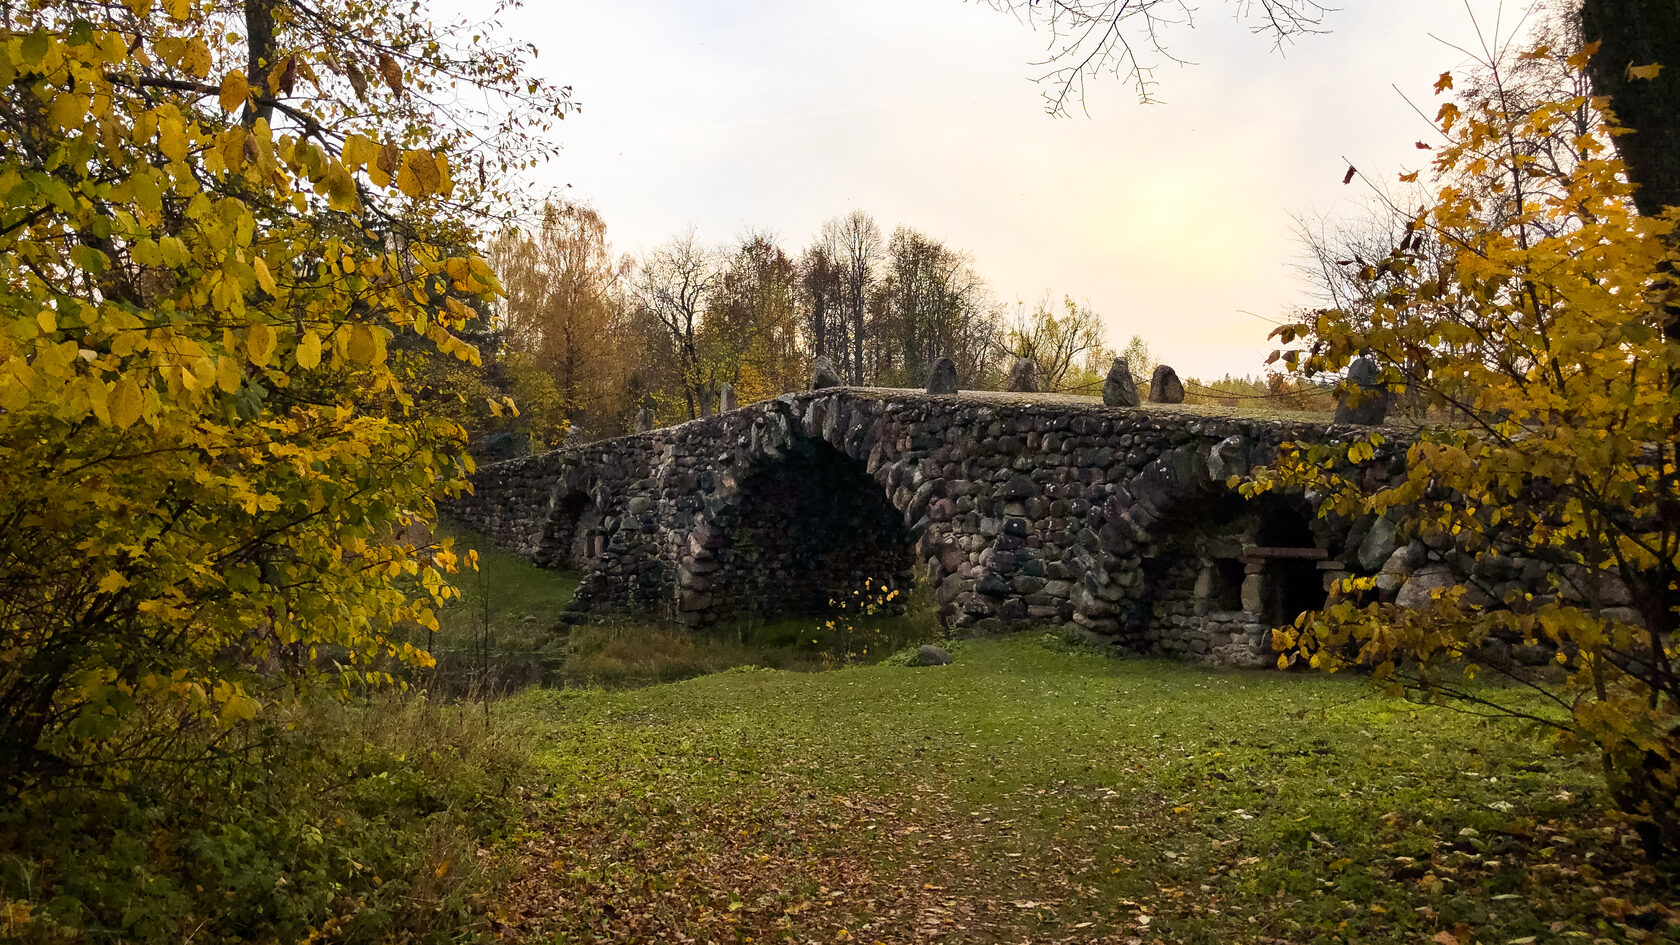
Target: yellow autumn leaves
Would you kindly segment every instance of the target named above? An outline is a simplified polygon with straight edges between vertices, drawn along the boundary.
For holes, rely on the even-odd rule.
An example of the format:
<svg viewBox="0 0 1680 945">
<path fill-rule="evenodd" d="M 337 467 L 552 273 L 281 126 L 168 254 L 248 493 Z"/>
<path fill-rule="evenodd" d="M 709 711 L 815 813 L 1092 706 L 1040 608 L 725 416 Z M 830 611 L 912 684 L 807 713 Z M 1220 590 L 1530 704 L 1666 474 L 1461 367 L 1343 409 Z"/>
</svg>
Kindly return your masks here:
<svg viewBox="0 0 1680 945">
<path fill-rule="evenodd" d="M 392 186 L 393 180 L 402 193 L 414 199 L 438 195 L 447 196 L 453 188 L 448 161 L 443 155 L 419 151 L 404 151 L 391 144 L 382 145 L 361 134 L 350 134 L 345 138 L 341 158 L 348 167 L 364 170 L 375 185 L 382 188 Z"/>
<path fill-rule="evenodd" d="M 1320 497 L 1321 511 L 1355 520 L 1386 516 L 1408 550 L 1474 578 L 1474 587 L 1439 588 L 1405 608 L 1372 577 L 1342 580 L 1329 607 L 1274 635 L 1283 666 L 1304 658 L 1319 667 L 1364 666 L 1386 687 L 1451 695 L 1484 664 L 1549 697 L 1519 708 L 1477 691 L 1479 707 L 1544 722 L 1559 734 L 1559 746 L 1596 745 L 1623 808 L 1680 836 L 1673 810 L 1680 793 L 1680 709 L 1664 665 L 1675 658 L 1671 597 L 1680 551 L 1670 512 L 1680 501 L 1673 460 L 1680 409 L 1673 387 L 1680 356 L 1667 307 L 1680 213 L 1641 215 L 1612 143 L 1615 130 L 1593 120 L 1598 102 L 1580 93 L 1592 47 L 1566 55 L 1543 47 L 1520 55 L 1522 62 L 1543 59 L 1572 80 L 1549 92 L 1506 87 L 1497 63 L 1481 79 L 1499 92 L 1442 104 L 1433 169 L 1435 199 L 1415 213 L 1397 210 L 1406 237 L 1380 261 L 1359 260 L 1373 301 L 1356 311 L 1317 311 L 1314 323 L 1285 329 L 1303 340 L 1294 360 L 1306 373 L 1342 371 L 1356 357 L 1372 357 L 1422 426 L 1406 453 L 1403 473 L 1382 456 L 1376 437 L 1288 451 L 1244 489 L 1249 493 L 1290 485 Z M 1500 654 L 1517 645 L 1552 659 L 1553 669 L 1531 672 Z M 1502 577 L 1517 560 L 1542 566 L 1545 577 L 1517 584 Z M 1628 68 L 1630 79 L 1654 79 L 1659 66 Z"/>
<path fill-rule="evenodd" d="M 57 717 L 73 720 L 41 737 L 66 754 L 100 743 L 127 724 L 134 699 L 169 707 L 162 713 L 233 726 L 259 710 L 252 667 L 284 644 L 326 648 L 369 680 L 389 683 L 399 663 L 424 666 L 430 658 L 394 636 L 403 628 L 434 626 L 455 557 L 398 535 L 432 514 L 436 494 L 464 487 L 463 434 L 453 422 L 420 413 L 394 349 L 473 361 L 478 352 L 454 333 L 499 286 L 463 226 L 437 200 L 453 190 L 447 153 L 386 143 L 429 140 L 376 108 L 340 107 L 358 116 L 327 131 L 312 122 L 320 110 L 287 87 L 306 85 L 327 53 L 296 46 L 261 78 L 245 74 L 235 38 L 193 0 L 128 0 L 130 15 L 103 7 L 79 8 L 73 23 L 55 3 L 15 11 L 0 34 L 0 186 L 8 211 L 0 236 L 0 517 L 17 526 L 0 535 L 9 584 L 0 602 L 0 636 L 19 663 L 62 663 L 87 684 L 49 693 Z M 14 706 L 0 706 L 0 727 L 12 724 Z"/>
</svg>

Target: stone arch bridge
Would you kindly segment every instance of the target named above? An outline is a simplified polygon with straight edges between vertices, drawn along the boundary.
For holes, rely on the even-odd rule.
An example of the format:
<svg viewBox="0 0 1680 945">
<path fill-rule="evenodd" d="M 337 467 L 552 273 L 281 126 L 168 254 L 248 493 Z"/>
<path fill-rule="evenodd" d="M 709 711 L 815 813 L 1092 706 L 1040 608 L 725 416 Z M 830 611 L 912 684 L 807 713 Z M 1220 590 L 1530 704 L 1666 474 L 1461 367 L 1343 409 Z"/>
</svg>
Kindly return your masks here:
<svg viewBox="0 0 1680 945">
<path fill-rule="evenodd" d="M 1343 424 L 1245 416 L 1225 409 L 1154 405 L 1131 409 L 1066 395 L 965 392 L 951 396 L 882 389 L 834 388 L 781 397 L 680 425 L 483 466 L 474 477 L 475 492 L 450 502 L 444 511 L 539 564 L 582 571 L 575 609 L 659 616 L 694 627 L 757 616 L 826 612 L 831 601 L 869 582 L 903 590 L 919 575 L 931 583 L 944 622 L 985 631 L 1023 625 L 1065 625 L 1135 649 L 1234 665 L 1270 664 L 1269 630 L 1324 604 L 1329 583 L 1348 572 L 1375 573 L 1399 554 L 1390 530 L 1317 518 L 1301 497 L 1242 498 L 1226 480 L 1274 458 L 1282 442 L 1323 442 L 1369 431 Z"/>
</svg>

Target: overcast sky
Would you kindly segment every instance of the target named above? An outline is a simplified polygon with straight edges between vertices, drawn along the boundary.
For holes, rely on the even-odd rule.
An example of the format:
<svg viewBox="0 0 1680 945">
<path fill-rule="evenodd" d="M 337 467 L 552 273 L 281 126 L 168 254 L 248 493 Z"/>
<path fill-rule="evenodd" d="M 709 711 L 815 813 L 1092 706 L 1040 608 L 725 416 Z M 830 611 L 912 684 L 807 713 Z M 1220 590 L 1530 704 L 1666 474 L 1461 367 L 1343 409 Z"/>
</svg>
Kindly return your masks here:
<svg viewBox="0 0 1680 945">
<path fill-rule="evenodd" d="M 1158 74 L 1163 105 L 1137 105 L 1132 89 L 1113 79 L 1093 83 L 1086 117 L 1050 118 L 1030 77 L 1047 39 L 1008 16 L 961 0 L 596 0 L 536 0 L 505 19 L 511 34 L 538 43 L 540 73 L 573 89 L 584 110 L 559 128 L 564 151 L 537 179 L 599 209 L 616 249 L 635 253 L 693 224 L 705 239 L 726 242 L 751 229 L 770 229 L 795 254 L 825 219 L 861 207 L 883 226 L 912 225 L 970 253 L 1002 302 L 1072 294 L 1101 312 L 1112 345 L 1141 334 L 1163 360 L 1190 376 L 1260 372 L 1268 350 L 1266 321 L 1300 306 L 1309 291 L 1296 270 L 1292 215 L 1354 214 L 1367 192 L 1340 184 L 1348 161 L 1386 178 L 1424 163 L 1413 143 L 1429 130 L 1394 87 L 1433 115 L 1433 79 L 1466 58 L 1428 36 L 1475 42 L 1464 0 L 1347 0 L 1326 19 L 1330 34 L 1304 37 L 1281 54 L 1232 17 L 1236 0 L 1202 0 L 1195 27 L 1170 33 L 1172 51 L 1196 65 L 1163 67 Z M 1471 0 L 1486 28 L 1499 10 L 1496 0 Z M 1523 1 L 1509 0 L 1507 21 Z"/>
</svg>

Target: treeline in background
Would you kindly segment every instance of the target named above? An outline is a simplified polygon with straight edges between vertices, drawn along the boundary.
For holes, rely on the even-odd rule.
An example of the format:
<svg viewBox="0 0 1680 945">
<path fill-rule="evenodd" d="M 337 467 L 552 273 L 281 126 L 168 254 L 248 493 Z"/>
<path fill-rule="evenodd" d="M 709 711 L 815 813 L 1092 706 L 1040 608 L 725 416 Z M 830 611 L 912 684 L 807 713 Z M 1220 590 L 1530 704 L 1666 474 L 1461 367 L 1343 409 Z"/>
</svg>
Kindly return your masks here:
<svg viewBox="0 0 1680 945">
<path fill-rule="evenodd" d="M 1140 332 L 1117 351 L 1105 343 L 1102 316 L 1088 304 L 1067 296 L 1005 306 L 996 299 L 968 253 L 907 225 L 887 232 L 865 211 L 832 218 L 801 249 L 788 248 L 769 232 L 749 232 L 731 244 L 710 244 L 690 229 L 638 256 L 616 254 L 603 216 L 580 202 L 550 201 L 534 223 L 496 235 L 487 253 L 507 292 L 485 311 L 475 334 L 483 364 L 439 363 L 430 384 L 438 408 L 465 424 L 480 452 L 523 453 L 632 432 L 638 411 L 648 408 L 656 426 L 682 422 L 714 411 L 725 383 L 743 405 L 806 387 L 814 359 L 826 357 L 850 386 L 922 388 L 936 359 L 951 357 L 964 389 L 999 389 L 1014 358 L 1036 361 L 1042 390 L 1098 395 L 1112 358 L 1123 357 L 1144 387 L 1158 362 Z M 1237 406 L 1257 400 L 1292 409 L 1327 409 L 1327 394 L 1282 376 L 1226 377 L 1207 382 L 1186 378 L 1187 401 Z M 517 413 L 498 406 L 508 396 L 517 404 Z"/>
</svg>

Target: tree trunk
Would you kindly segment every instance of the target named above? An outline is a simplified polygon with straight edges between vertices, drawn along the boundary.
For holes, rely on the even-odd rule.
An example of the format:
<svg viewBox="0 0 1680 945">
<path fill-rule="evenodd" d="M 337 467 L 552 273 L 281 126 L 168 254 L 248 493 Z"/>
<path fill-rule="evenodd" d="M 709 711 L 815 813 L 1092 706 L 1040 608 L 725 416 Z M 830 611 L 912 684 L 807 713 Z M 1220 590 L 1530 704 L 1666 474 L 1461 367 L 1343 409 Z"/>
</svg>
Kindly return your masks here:
<svg viewBox="0 0 1680 945">
<path fill-rule="evenodd" d="M 1615 144 L 1635 188 L 1633 198 L 1641 215 L 1656 216 L 1669 207 L 1680 206 L 1680 0 L 1581 0 L 1582 39 L 1602 44 L 1587 68 L 1596 95 L 1609 97 L 1612 117 L 1631 133 L 1618 137 Z M 1664 264 L 1665 280 L 1652 288 L 1663 298 L 1665 336 L 1680 341 L 1680 295 L 1674 291 L 1675 275 L 1672 264 Z M 1630 78 L 1628 68 L 1656 64 L 1663 67 L 1655 79 Z M 1670 370 L 1670 389 L 1680 394 L 1680 371 Z"/>
<path fill-rule="evenodd" d="M 862 292 L 858 291 L 855 301 L 855 307 L 853 317 L 852 358 L 853 362 L 852 381 L 853 386 L 864 386 L 863 341 L 864 319 Z"/>
<path fill-rule="evenodd" d="M 1633 198 L 1641 213 L 1653 217 L 1668 207 L 1680 205 L 1680 0 L 1582 0 L 1581 13 L 1584 39 L 1603 43 L 1589 64 L 1589 75 L 1596 94 L 1608 97 L 1616 120 L 1632 132 L 1617 139 L 1617 147 L 1637 188 Z M 1628 67 L 1655 64 L 1665 67 L 1655 79 L 1629 79 Z"/>
<path fill-rule="evenodd" d="M 274 93 L 268 83 L 268 71 L 274 64 L 275 45 L 273 0 L 245 0 L 244 6 L 248 47 L 247 78 L 251 89 L 262 97 Z M 244 123 L 252 126 L 259 119 L 272 122 L 272 105 L 252 103 L 245 108 Z"/>
</svg>

